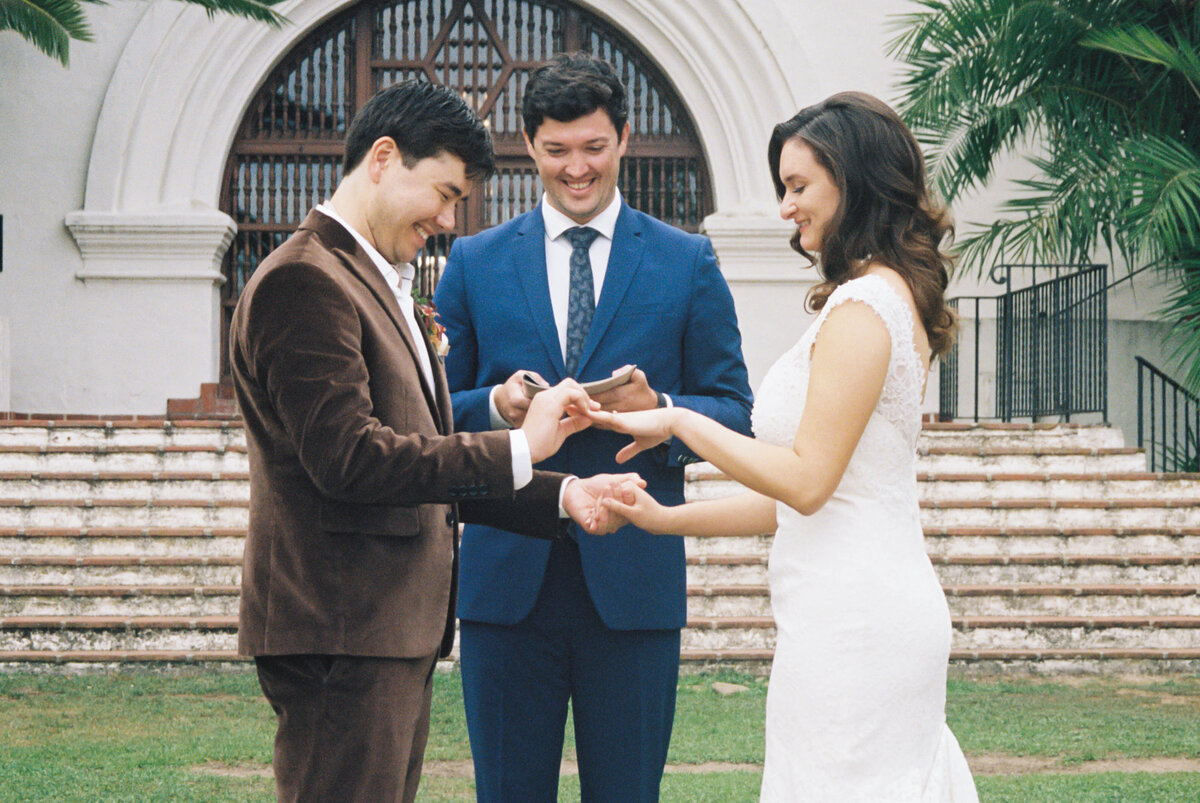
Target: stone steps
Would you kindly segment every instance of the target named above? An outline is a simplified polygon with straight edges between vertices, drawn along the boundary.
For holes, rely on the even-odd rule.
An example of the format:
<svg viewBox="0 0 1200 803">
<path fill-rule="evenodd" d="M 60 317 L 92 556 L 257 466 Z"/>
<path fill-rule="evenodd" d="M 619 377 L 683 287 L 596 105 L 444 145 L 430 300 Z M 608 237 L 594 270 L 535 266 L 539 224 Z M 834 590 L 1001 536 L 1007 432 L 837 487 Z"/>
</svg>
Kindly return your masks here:
<svg viewBox="0 0 1200 803">
<path fill-rule="evenodd" d="M 1200 667 L 1200 475 L 1147 474 L 1143 453 L 1125 446 L 1120 432 L 1104 426 L 935 424 L 926 426 L 919 443 L 918 466 L 927 549 L 945 589 L 955 623 L 953 660 L 971 667 L 1107 671 Z M 235 656 L 240 561 L 248 513 L 248 478 L 244 437 L 237 421 L 135 422 L 0 423 L 0 638 L 0 667 L 140 663 L 229 663 Z M 775 634 L 766 582 L 771 536 L 687 538 L 690 625 L 683 634 L 684 660 L 690 664 L 733 663 L 751 671 L 768 665 Z M 739 489 L 709 466 L 698 465 L 688 469 L 689 498 L 713 498 Z"/>
<path fill-rule="evenodd" d="M 1200 585 L 1183 585 L 1171 584 L 1132 586 L 1118 585 L 1049 585 L 1016 584 L 1008 586 L 988 585 L 943 585 L 952 616 L 1018 616 L 1025 615 L 1048 616 L 1176 616 L 1182 614 L 1200 617 Z M 771 617 L 771 607 L 767 586 L 736 585 L 689 587 L 688 610 L 690 617 Z"/>
<path fill-rule="evenodd" d="M 961 652 L 1010 649 L 1034 650 L 1065 649 L 1097 650 L 1127 648 L 1131 643 L 1144 650 L 1200 650 L 1200 616 L 1018 616 L 954 616 L 952 649 Z M 145 650 L 224 651 L 237 649 L 237 616 L 0 616 L 0 651 L 95 650 Z M 710 652 L 721 650 L 771 650 L 775 639 L 774 621 L 768 616 L 692 616 L 682 638 L 684 650 Z"/>
<path fill-rule="evenodd" d="M 1134 644 L 1140 649 L 1167 650 L 1200 650 L 1200 616 L 1041 616 L 1028 614 L 1012 616 L 952 616 L 953 633 L 952 650 L 960 652 L 1008 649 L 1117 649 Z M 684 649 L 709 652 L 721 650 L 769 650 L 773 648 L 775 637 L 774 620 L 767 616 L 724 616 L 710 617 L 690 616 L 683 638 Z"/>
</svg>

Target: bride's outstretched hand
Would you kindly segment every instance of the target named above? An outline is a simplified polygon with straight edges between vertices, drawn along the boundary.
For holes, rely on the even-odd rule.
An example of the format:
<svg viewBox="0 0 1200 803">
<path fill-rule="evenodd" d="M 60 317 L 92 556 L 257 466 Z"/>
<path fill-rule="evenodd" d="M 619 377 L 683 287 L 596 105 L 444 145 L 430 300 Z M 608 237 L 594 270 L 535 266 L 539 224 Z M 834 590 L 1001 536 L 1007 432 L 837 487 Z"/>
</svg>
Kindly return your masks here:
<svg viewBox="0 0 1200 803">
<path fill-rule="evenodd" d="M 663 506 L 640 486 L 630 482 L 625 482 L 617 493 L 600 501 L 611 517 L 626 521 L 650 533 L 662 534 L 671 532 L 670 515 L 671 508 Z"/>
<path fill-rule="evenodd" d="M 617 463 L 624 463 L 639 453 L 666 441 L 674 434 L 672 427 L 680 411 L 676 408 L 657 408 L 657 409 L 628 412 L 614 412 L 590 410 L 586 413 L 595 426 L 634 436 L 634 442 L 621 449 L 616 456 Z"/>
</svg>

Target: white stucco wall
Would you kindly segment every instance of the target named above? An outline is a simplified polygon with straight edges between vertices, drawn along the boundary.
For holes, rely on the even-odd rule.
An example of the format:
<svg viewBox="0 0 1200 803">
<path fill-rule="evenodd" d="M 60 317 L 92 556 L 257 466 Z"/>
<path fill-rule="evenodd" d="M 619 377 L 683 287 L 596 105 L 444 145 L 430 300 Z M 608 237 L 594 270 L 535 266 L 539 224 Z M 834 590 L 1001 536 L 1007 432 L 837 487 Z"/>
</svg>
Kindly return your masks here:
<svg viewBox="0 0 1200 803">
<path fill-rule="evenodd" d="M 72 42 L 72 66 L 65 70 L 9 32 L 0 33 L 0 67 L 8 79 L 0 87 L 0 212 L 5 218 L 4 266 L 0 276 L 0 317 L 9 319 L 10 391 L 0 408 L 27 412 L 162 413 L 167 397 L 195 396 L 200 383 L 217 379 L 219 329 L 217 264 L 232 223 L 215 210 L 221 172 L 237 120 L 262 77 L 295 40 L 350 0 L 289 0 L 281 8 L 297 23 L 278 31 L 162 1 L 87 8 L 96 30 L 96 44 Z M 717 210 L 705 223 L 735 297 L 753 385 L 809 323 L 802 301 L 815 276 L 787 246 L 789 227 L 779 219 L 764 158 L 771 125 L 839 90 L 858 89 L 895 101 L 896 64 L 884 55 L 892 15 L 912 9 L 905 0 L 856 0 L 852 17 L 840 0 L 580 0 L 582 4 L 618 25 L 651 54 L 672 80 L 695 117 L 713 174 Z M 1125 287 L 1114 295 L 1110 367 L 1113 419 L 1127 427 L 1133 352 L 1162 359 L 1152 324 L 1160 295 L 1141 280 L 1136 298 Z M 1004 164 L 994 184 L 954 209 L 959 222 L 989 219 L 1023 166 Z M 975 293 L 978 283 L 969 273 L 956 282 L 952 292 Z M 936 406 L 932 382 L 927 410 Z"/>
</svg>

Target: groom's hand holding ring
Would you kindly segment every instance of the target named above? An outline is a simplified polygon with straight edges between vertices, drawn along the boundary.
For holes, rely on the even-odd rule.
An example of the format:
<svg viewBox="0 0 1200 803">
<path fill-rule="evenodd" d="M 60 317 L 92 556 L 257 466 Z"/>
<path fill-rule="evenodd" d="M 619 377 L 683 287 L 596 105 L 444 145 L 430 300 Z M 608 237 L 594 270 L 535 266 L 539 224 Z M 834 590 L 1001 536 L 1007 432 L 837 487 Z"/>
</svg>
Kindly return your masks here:
<svg viewBox="0 0 1200 803">
<path fill-rule="evenodd" d="M 525 433 L 529 445 L 532 462 L 537 463 L 555 454 L 567 437 L 592 425 L 588 413 L 598 410 L 599 404 L 591 400 L 579 384 L 571 379 L 565 379 L 557 385 L 539 393 L 531 401 L 520 429 Z"/>
</svg>

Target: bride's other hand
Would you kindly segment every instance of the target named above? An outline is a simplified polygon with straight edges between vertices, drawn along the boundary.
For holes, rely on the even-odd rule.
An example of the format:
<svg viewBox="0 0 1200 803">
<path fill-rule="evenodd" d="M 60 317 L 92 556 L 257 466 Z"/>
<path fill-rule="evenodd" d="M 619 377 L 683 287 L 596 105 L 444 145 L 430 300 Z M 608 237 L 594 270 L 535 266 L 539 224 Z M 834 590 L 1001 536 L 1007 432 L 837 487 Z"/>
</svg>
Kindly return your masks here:
<svg viewBox="0 0 1200 803">
<path fill-rule="evenodd" d="M 641 487 L 631 482 L 627 482 L 622 485 L 619 493 L 612 497 L 604 498 L 601 503 L 611 516 L 628 522 L 650 533 L 657 534 L 671 533 L 671 508 L 662 505 Z"/>
<path fill-rule="evenodd" d="M 587 413 L 595 426 L 633 436 L 634 442 L 621 449 L 616 456 L 617 463 L 624 463 L 639 453 L 662 443 L 674 435 L 674 427 L 682 411 L 678 408 L 656 408 L 658 409 L 619 413 L 591 410 Z"/>
</svg>

